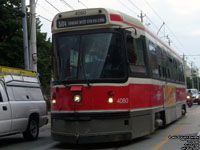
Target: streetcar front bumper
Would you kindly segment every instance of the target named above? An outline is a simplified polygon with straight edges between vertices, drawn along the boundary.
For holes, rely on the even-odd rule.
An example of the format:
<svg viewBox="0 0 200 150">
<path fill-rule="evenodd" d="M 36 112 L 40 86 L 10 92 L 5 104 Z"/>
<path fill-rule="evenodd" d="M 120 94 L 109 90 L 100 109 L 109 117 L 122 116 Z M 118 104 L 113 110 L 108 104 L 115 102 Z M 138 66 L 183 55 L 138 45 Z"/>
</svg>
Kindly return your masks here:
<svg viewBox="0 0 200 150">
<path fill-rule="evenodd" d="M 73 144 L 85 144 L 98 143 L 115 142 L 120 141 L 124 141 L 131 140 L 132 134 L 131 132 L 126 132 L 114 133 L 110 133 L 98 134 L 98 132 L 95 136 L 95 134 L 81 135 L 73 135 L 64 133 L 60 133 L 52 131 L 51 134 L 52 138 L 57 141 L 59 141 L 64 143 Z"/>
<path fill-rule="evenodd" d="M 53 139 L 57 141 L 60 141 L 65 143 L 78 144 L 100 143 L 111 142 L 115 142 L 120 141 L 131 140 L 132 136 L 132 133 L 130 129 L 130 123 L 129 118 L 130 120 L 129 112 L 123 112 L 121 113 L 109 113 L 87 114 L 69 114 L 65 113 L 61 114 L 56 114 L 52 113 L 51 116 L 51 134 Z"/>
<path fill-rule="evenodd" d="M 141 110 L 132 112 L 127 110 L 117 111 L 110 111 L 103 110 L 96 112 L 61 112 L 51 113 L 51 134 L 53 139 L 59 141 L 67 143 L 76 144 L 81 144 L 100 143 L 111 142 L 126 141 L 131 140 L 135 138 L 147 135 L 154 131 L 154 126 L 152 123 L 152 110 Z"/>
</svg>

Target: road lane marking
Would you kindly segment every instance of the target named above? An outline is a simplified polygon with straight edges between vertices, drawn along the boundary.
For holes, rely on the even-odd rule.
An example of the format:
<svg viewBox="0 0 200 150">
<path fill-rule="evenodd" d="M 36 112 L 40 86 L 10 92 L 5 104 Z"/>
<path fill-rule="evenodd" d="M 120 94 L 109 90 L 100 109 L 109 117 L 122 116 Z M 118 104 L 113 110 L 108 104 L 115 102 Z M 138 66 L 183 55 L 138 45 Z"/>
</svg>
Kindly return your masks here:
<svg viewBox="0 0 200 150">
<path fill-rule="evenodd" d="M 153 148 L 152 150 L 157 150 L 163 146 L 169 139 L 168 137 L 171 136 L 173 136 L 181 130 L 183 129 L 184 125 L 181 125 L 177 128 L 166 138 Z"/>
</svg>

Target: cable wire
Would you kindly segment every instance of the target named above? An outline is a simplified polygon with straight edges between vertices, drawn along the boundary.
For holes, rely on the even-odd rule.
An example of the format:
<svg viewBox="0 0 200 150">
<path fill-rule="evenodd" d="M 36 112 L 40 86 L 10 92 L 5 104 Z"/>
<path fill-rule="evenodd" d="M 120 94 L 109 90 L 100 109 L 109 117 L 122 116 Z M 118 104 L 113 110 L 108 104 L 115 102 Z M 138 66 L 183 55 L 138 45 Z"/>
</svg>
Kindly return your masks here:
<svg viewBox="0 0 200 150">
<path fill-rule="evenodd" d="M 119 0 L 118 0 L 120 4 L 124 6 L 126 8 L 131 12 L 135 13 L 137 16 L 137 13 L 131 9 Z"/>
<path fill-rule="evenodd" d="M 54 14 L 50 11 L 42 6 L 38 3 L 37 6 L 38 6 L 47 12 L 52 15 L 56 15 Z"/>
<path fill-rule="evenodd" d="M 86 5 L 82 2 L 79 0 L 78 1 L 78 3 L 82 4 L 84 7 L 88 8 L 87 5 Z"/>
<path fill-rule="evenodd" d="M 143 1 L 152 9 L 152 10 L 155 14 L 161 21 L 166 23 L 157 12 L 156 11 L 146 0 Z M 167 27 L 167 28 L 171 33 L 174 37 L 179 43 L 182 47 L 184 49 L 185 49 L 183 45 L 173 32 L 169 27 L 167 24 L 164 25 Z M 183 54 L 184 52 L 182 50 L 178 49 L 176 50 L 180 50 Z"/>
<path fill-rule="evenodd" d="M 73 10 L 74 10 L 74 8 L 64 0 L 59 0 L 62 2 L 66 5 Z"/>
<path fill-rule="evenodd" d="M 52 5 L 49 1 L 45 0 L 46 2 L 59 12 L 61 12 L 61 11 L 57 9 L 54 5 Z"/>
<path fill-rule="evenodd" d="M 36 15 L 39 17 L 44 19 L 49 22 L 53 22 L 52 21 L 40 15 Z"/>
<path fill-rule="evenodd" d="M 131 4 L 132 5 L 141 12 L 141 8 L 140 10 L 131 0 L 128 0 Z"/>
</svg>

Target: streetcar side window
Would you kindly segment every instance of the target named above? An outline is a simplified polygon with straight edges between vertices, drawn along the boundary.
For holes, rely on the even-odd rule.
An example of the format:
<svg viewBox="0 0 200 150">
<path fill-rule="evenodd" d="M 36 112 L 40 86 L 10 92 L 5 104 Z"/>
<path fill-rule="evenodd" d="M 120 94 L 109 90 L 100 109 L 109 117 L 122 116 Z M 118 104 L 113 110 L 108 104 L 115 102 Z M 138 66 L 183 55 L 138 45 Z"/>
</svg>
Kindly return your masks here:
<svg viewBox="0 0 200 150">
<path fill-rule="evenodd" d="M 167 61 L 168 59 L 168 66 L 167 64 L 168 68 L 167 66 L 168 74 L 168 78 L 169 80 L 173 80 L 172 70 L 173 68 L 172 59 L 170 55 L 169 54 Z"/>
<path fill-rule="evenodd" d="M 157 59 L 158 55 L 157 57 L 158 53 L 157 48 L 155 44 L 153 42 L 149 41 L 148 44 L 149 51 L 150 55 L 150 64 L 151 66 L 152 74 L 154 77 L 158 77 L 159 76 L 158 61 Z"/>
<path fill-rule="evenodd" d="M 177 70 L 177 62 L 175 58 L 173 62 L 174 68 L 174 79 L 177 80 L 177 75 L 178 77 Z"/>
<path fill-rule="evenodd" d="M 179 76 L 178 80 L 181 82 L 184 82 L 184 76 L 183 69 L 183 65 L 180 63 L 178 63 L 178 78 Z"/>
<path fill-rule="evenodd" d="M 145 65 L 146 67 L 145 60 L 145 55 L 144 50 L 145 52 L 144 39 L 142 37 L 137 39 L 133 39 L 130 35 L 128 35 L 126 40 L 127 50 L 128 59 L 129 63 L 130 69 L 131 72 L 144 73 L 146 73 L 146 69 Z"/>
<path fill-rule="evenodd" d="M 136 64 L 137 59 L 136 50 L 136 45 L 134 40 L 131 36 L 127 36 L 127 45 L 128 57 L 129 63 L 134 64 Z"/>
<path fill-rule="evenodd" d="M 162 51 L 160 47 L 158 45 L 156 50 L 157 52 L 157 57 L 158 71 L 159 76 L 161 79 L 163 75 L 162 72 Z"/>
<path fill-rule="evenodd" d="M 163 77 L 162 75 L 163 78 L 167 78 L 167 72 L 166 68 L 167 64 L 166 56 L 167 54 L 165 50 L 166 49 L 162 49 L 162 73 Z"/>
<path fill-rule="evenodd" d="M 136 50 L 137 58 L 136 65 L 145 66 L 144 51 L 144 47 L 143 40 L 139 38 L 140 39 L 136 39 Z"/>
</svg>

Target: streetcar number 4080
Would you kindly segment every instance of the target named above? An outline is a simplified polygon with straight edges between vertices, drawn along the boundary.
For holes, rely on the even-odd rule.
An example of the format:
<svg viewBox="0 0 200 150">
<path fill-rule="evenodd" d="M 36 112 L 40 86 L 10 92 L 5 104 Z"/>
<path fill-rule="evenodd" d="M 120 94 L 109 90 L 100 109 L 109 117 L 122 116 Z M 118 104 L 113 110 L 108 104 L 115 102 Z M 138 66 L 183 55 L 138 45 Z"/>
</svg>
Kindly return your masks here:
<svg viewBox="0 0 200 150">
<path fill-rule="evenodd" d="M 117 103 L 128 103 L 128 98 L 118 98 Z"/>
</svg>

